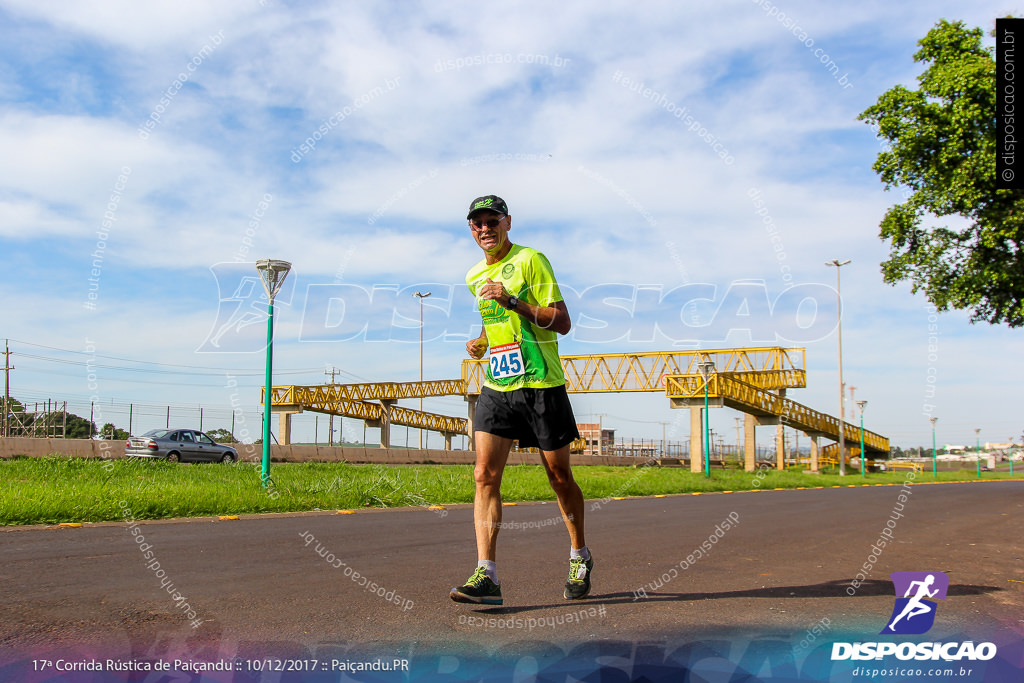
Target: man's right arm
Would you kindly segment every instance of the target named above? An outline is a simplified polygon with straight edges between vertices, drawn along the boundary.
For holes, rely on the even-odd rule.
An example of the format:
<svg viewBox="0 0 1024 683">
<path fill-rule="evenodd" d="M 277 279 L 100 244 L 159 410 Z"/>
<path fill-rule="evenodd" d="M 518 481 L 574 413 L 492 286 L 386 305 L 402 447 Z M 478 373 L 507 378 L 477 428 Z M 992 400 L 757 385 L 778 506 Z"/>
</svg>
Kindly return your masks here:
<svg viewBox="0 0 1024 683">
<path fill-rule="evenodd" d="M 478 338 L 469 340 L 466 345 L 467 351 L 471 358 L 478 359 L 482 358 L 488 347 L 488 345 L 485 328 L 482 326 L 480 335 Z"/>
</svg>

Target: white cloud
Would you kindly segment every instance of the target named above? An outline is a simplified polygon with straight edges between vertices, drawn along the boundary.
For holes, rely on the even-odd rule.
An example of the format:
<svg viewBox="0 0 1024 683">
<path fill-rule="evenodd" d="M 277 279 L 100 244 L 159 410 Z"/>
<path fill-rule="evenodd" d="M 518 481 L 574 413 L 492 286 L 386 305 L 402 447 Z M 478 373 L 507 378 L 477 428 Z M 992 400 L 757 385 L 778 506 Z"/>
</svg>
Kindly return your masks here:
<svg viewBox="0 0 1024 683">
<path fill-rule="evenodd" d="M 258 0 L 228 0 L 216 3 L 208 3 L 197 0 L 141 4 L 127 0 L 113 0 L 106 2 L 76 2 L 72 0 L 38 3 L 27 0 L 4 0 L 0 5 L 17 17 L 50 23 L 59 33 L 83 36 L 103 42 L 143 52 L 204 37 L 204 32 L 214 32 L 224 25 L 259 11 L 262 3 Z"/>
</svg>

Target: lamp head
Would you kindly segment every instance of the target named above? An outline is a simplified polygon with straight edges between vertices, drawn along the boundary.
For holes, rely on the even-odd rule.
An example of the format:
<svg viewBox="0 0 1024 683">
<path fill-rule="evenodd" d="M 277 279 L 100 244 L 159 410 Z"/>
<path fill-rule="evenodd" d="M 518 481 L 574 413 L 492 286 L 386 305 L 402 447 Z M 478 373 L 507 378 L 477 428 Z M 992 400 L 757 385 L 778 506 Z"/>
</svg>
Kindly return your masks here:
<svg viewBox="0 0 1024 683">
<path fill-rule="evenodd" d="M 290 271 L 291 267 L 291 263 L 283 260 L 265 259 L 261 259 L 256 261 L 256 267 L 258 271 L 265 290 L 268 296 L 272 300 L 280 290 L 287 275 Z"/>
<path fill-rule="evenodd" d="M 715 363 L 709 360 L 705 360 L 698 363 L 698 372 L 706 381 L 716 369 Z"/>
</svg>

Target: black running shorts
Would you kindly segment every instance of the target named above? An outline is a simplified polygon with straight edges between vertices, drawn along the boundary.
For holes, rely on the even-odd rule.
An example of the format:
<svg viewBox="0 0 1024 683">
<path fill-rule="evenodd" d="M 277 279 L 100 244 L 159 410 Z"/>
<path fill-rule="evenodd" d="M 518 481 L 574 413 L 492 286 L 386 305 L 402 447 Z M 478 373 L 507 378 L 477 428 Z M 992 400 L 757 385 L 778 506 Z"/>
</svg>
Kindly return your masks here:
<svg viewBox="0 0 1024 683">
<path fill-rule="evenodd" d="M 553 451 L 569 444 L 579 436 L 575 418 L 564 385 L 550 388 L 522 388 L 502 393 L 484 386 L 477 402 L 475 417 L 475 430 L 519 441 L 520 448 L 535 447 L 548 451 Z"/>
</svg>

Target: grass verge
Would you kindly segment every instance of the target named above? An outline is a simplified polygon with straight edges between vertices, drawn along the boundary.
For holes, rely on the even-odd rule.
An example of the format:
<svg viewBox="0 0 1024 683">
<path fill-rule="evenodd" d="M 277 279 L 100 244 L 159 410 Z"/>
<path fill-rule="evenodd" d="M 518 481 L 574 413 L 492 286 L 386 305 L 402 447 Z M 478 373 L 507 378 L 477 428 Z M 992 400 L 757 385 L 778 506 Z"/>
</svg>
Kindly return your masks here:
<svg viewBox="0 0 1024 683">
<path fill-rule="evenodd" d="M 274 486 L 269 492 L 261 487 L 259 467 L 245 463 L 230 465 L 192 465 L 143 460 L 102 460 L 55 456 L 0 460 L 0 525 L 19 525 L 122 520 L 122 501 L 136 519 L 382 507 L 427 506 L 473 502 L 472 465 L 386 466 L 337 463 L 273 464 L 271 471 Z M 679 468 L 586 466 L 573 468 L 586 499 L 763 489 L 902 484 L 908 477 L 907 472 L 841 476 L 829 473 L 811 475 L 796 471 L 763 470 L 757 473 L 728 470 L 714 470 L 709 478 Z M 506 502 L 555 500 L 543 469 L 538 465 L 508 466 L 501 491 Z M 977 481 L 975 471 L 940 472 L 937 481 Z M 984 472 L 981 479 L 1010 479 L 1008 472 Z M 936 481 L 928 471 L 915 476 L 916 483 Z"/>
</svg>

